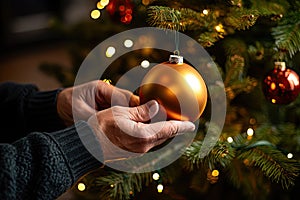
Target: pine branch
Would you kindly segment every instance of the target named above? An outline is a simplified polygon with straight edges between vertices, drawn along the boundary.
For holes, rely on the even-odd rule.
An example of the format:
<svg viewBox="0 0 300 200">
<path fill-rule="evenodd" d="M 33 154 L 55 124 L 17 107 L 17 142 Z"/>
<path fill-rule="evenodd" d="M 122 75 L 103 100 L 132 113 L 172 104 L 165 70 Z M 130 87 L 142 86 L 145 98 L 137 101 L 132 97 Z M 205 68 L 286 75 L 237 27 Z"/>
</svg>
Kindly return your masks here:
<svg viewBox="0 0 300 200">
<path fill-rule="evenodd" d="M 260 15 L 265 16 L 277 15 L 284 14 L 289 6 L 289 4 L 284 0 L 275 0 L 271 1 L 261 0 L 251 0 L 251 9 L 257 10 L 260 14 Z"/>
<path fill-rule="evenodd" d="M 135 192 L 139 192 L 141 191 L 143 186 L 146 185 L 147 187 L 152 180 L 152 174 L 150 173 L 123 173 L 111 172 L 110 175 L 105 176 L 96 178 L 95 181 L 95 186 L 100 187 L 104 190 L 101 194 L 100 199 L 122 199 L 126 200 L 130 199 Z"/>
<path fill-rule="evenodd" d="M 237 157 L 243 161 L 247 160 L 247 165 L 251 167 L 258 167 L 268 178 L 277 183 L 280 182 L 283 188 L 288 188 L 294 184 L 294 181 L 299 174 L 300 169 L 299 164 L 296 160 L 289 159 L 278 150 L 271 146 L 259 146 L 252 148 L 247 148 L 247 150 L 243 152 Z"/>
<path fill-rule="evenodd" d="M 190 30 L 201 29 L 204 25 L 205 27 L 205 22 L 200 13 L 197 12 L 187 8 L 176 9 L 168 7 L 162 6 L 150 6 L 148 9 L 148 21 L 150 25 L 164 29 L 168 29 L 180 31 L 183 31 L 187 29 Z"/>
<path fill-rule="evenodd" d="M 238 55 L 232 55 L 234 56 L 229 56 L 225 65 L 226 69 L 226 76 L 224 82 L 226 89 L 227 96 L 230 100 L 234 99 L 237 95 L 243 92 L 248 92 L 252 91 L 254 87 L 256 87 L 257 83 L 256 79 L 248 77 L 244 78 L 244 67 L 245 63 L 244 62 L 244 58 Z"/>
<path fill-rule="evenodd" d="M 230 9 L 230 14 L 229 16 L 228 14 L 224 20 L 226 26 L 229 26 L 237 30 L 245 30 L 254 25 L 259 16 L 260 13 L 255 9 L 246 9 L 234 7 Z"/>
<path fill-rule="evenodd" d="M 186 167 L 189 171 L 194 169 L 194 167 L 198 168 L 202 166 L 205 166 L 211 170 L 216 168 L 216 166 L 220 166 L 225 167 L 230 163 L 234 156 L 234 152 L 230 145 L 227 143 L 218 142 L 215 146 L 207 156 L 203 158 L 201 155 L 201 150 L 203 143 L 202 141 L 195 141 L 188 147 L 184 153 L 183 158 L 188 161 Z"/>
<path fill-rule="evenodd" d="M 297 52 L 300 50 L 300 15 L 298 11 L 290 13 L 283 18 L 280 22 L 277 27 L 272 28 L 272 34 L 275 39 L 275 43 L 279 49 L 286 50 L 289 52 L 289 56 L 291 57 Z"/>
</svg>

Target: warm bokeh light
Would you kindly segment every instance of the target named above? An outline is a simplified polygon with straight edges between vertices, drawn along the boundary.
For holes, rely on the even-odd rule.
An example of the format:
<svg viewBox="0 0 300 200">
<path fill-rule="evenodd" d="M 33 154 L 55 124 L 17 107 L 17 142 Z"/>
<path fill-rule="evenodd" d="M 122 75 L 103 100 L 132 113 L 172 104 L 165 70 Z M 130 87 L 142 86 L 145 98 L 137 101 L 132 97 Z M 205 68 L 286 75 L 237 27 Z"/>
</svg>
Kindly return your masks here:
<svg viewBox="0 0 300 200">
<path fill-rule="evenodd" d="M 254 130 L 252 128 L 248 128 L 247 131 L 247 135 L 249 136 L 253 136 L 254 134 Z"/>
<path fill-rule="evenodd" d="M 209 11 L 206 9 L 204 9 L 202 13 L 205 15 L 208 15 Z"/>
<path fill-rule="evenodd" d="M 106 6 L 109 4 L 109 0 L 101 0 L 100 3 L 101 5 L 105 7 Z"/>
<path fill-rule="evenodd" d="M 133 41 L 129 39 L 126 39 L 124 42 L 124 46 L 128 48 L 132 47 L 133 45 Z"/>
<path fill-rule="evenodd" d="M 213 170 L 211 174 L 213 174 L 211 175 L 215 177 L 219 176 L 219 171 L 217 170 Z"/>
<path fill-rule="evenodd" d="M 108 84 L 111 84 L 113 82 L 109 79 L 103 79 L 102 81 Z"/>
<path fill-rule="evenodd" d="M 144 60 L 141 62 L 141 66 L 144 68 L 148 68 L 150 66 L 150 62 L 148 60 Z"/>
<path fill-rule="evenodd" d="M 83 183 L 78 183 L 77 187 L 79 191 L 84 191 L 86 188 L 85 184 Z"/>
<path fill-rule="evenodd" d="M 233 138 L 232 137 L 228 137 L 227 140 L 230 144 L 231 143 L 233 142 Z"/>
<path fill-rule="evenodd" d="M 287 156 L 287 158 L 291 159 L 292 157 L 293 159 L 293 154 L 292 153 L 288 153 Z"/>
<path fill-rule="evenodd" d="M 115 54 L 116 50 L 114 47 L 111 46 L 107 48 L 106 53 L 106 57 L 111 57 Z"/>
<path fill-rule="evenodd" d="M 98 19 L 99 18 L 101 14 L 99 10 L 95 10 L 91 11 L 91 15 L 90 13 L 92 19 Z"/>
<path fill-rule="evenodd" d="M 218 32 L 224 32 L 223 26 L 224 25 L 220 24 L 216 26 L 215 25 L 215 30 Z"/>
<path fill-rule="evenodd" d="M 157 188 L 158 193 L 162 193 L 163 189 L 163 185 L 161 184 L 159 184 L 158 183 Z"/>
<path fill-rule="evenodd" d="M 154 181 L 155 180 L 159 180 L 160 176 L 158 173 L 154 173 L 152 177 Z"/>
<path fill-rule="evenodd" d="M 150 1 L 151 0 L 142 0 L 142 4 L 146 6 L 149 5 Z"/>
</svg>

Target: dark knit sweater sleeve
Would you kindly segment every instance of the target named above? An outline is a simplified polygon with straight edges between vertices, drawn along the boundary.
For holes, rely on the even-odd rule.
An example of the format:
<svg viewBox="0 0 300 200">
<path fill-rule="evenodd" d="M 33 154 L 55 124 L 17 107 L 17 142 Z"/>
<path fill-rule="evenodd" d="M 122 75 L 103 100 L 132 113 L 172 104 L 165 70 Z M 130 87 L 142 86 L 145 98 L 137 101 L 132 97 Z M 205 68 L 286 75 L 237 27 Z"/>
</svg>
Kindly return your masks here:
<svg viewBox="0 0 300 200">
<path fill-rule="evenodd" d="M 27 133 L 35 131 L 43 131 L 50 132 L 58 130 L 65 128 L 62 122 L 57 113 L 56 101 L 57 95 L 61 90 L 59 89 L 51 91 L 42 92 L 38 90 L 36 86 L 29 84 L 20 84 L 9 82 L 0 84 L 0 107 L 1 113 L 0 118 L 2 131 L 11 134 L 7 135 L 0 134 L 2 138 L 1 141 L 4 142 L 12 142 L 26 135 Z"/>
<path fill-rule="evenodd" d="M 84 174 L 91 170 L 101 166 L 101 163 L 94 158 L 86 149 L 81 142 L 80 138 L 84 138 L 86 143 L 96 148 L 100 156 L 102 155 L 98 141 L 90 128 L 85 122 L 78 122 L 73 126 L 58 132 L 50 133 L 32 133 L 12 144 L 0 144 L 0 186 L 1 190 L 0 195 L 0 200 L 11 199 L 55 199 L 63 193 L 76 181 Z M 81 134 L 79 138 L 78 133 Z"/>
</svg>

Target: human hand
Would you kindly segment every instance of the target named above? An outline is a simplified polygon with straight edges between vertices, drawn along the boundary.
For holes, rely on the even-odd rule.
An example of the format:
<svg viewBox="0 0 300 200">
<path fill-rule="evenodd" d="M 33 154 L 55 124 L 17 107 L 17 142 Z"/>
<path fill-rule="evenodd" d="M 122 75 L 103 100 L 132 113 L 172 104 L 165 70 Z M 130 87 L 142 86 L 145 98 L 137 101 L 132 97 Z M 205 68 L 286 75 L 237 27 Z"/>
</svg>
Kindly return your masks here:
<svg viewBox="0 0 300 200">
<path fill-rule="evenodd" d="M 96 80 L 80 85 L 73 87 L 67 88 L 63 90 L 58 94 L 57 101 L 57 111 L 60 118 L 64 121 L 65 125 L 69 126 L 73 124 L 75 120 L 86 120 L 97 111 L 105 109 L 110 107 L 112 100 L 112 95 L 114 99 L 114 105 L 129 106 L 135 106 L 139 105 L 139 96 L 133 95 L 130 91 L 118 88 L 105 82 Z M 73 118 L 74 114 L 76 114 L 76 119 Z"/>
<path fill-rule="evenodd" d="M 101 145 L 104 161 L 109 161 L 119 159 L 123 159 L 129 156 L 130 152 L 139 153 L 145 153 L 155 146 L 161 144 L 176 134 L 195 130 L 195 126 L 192 122 L 171 120 L 172 121 L 164 121 L 148 124 L 143 122 L 148 121 L 159 112 L 159 106 L 155 99 L 140 106 L 134 107 L 128 107 L 114 106 L 99 112 L 89 118 L 88 123 L 92 128 Z"/>
</svg>

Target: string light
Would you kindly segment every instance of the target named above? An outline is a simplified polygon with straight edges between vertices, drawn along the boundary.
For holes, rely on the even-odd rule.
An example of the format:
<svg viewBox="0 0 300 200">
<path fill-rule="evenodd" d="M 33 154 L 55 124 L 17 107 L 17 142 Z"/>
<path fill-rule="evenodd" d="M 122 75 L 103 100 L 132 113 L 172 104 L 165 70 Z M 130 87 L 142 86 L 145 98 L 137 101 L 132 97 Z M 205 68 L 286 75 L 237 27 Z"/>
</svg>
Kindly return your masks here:
<svg viewBox="0 0 300 200">
<path fill-rule="evenodd" d="M 150 65 L 150 64 L 148 60 L 144 60 L 141 62 L 141 66 L 144 68 L 148 68 Z"/>
<path fill-rule="evenodd" d="M 116 50 L 113 46 L 111 46 L 107 48 L 106 53 L 106 57 L 111 57 L 115 54 Z"/>
<path fill-rule="evenodd" d="M 220 24 L 216 26 L 215 25 L 215 30 L 218 32 L 224 32 L 223 26 L 224 25 Z"/>
<path fill-rule="evenodd" d="M 291 159 L 292 157 L 293 159 L 293 154 L 292 153 L 288 153 L 287 156 L 287 158 Z"/>
<path fill-rule="evenodd" d="M 233 138 L 232 137 L 228 137 L 227 140 L 230 144 L 231 143 L 233 142 Z"/>
<path fill-rule="evenodd" d="M 92 19 L 98 19 L 99 18 L 101 14 L 100 11 L 95 9 L 96 10 L 92 10 L 90 15 Z"/>
<path fill-rule="evenodd" d="M 98 9 L 104 9 L 106 5 L 107 6 L 109 4 L 109 0 L 102 0 L 96 3 L 98 4 L 96 5 Z"/>
<path fill-rule="evenodd" d="M 83 183 L 78 183 L 77 187 L 79 191 L 84 191 L 86 188 L 85 184 Z"/>
<path fill-rule="evenodd" d="M 133 45 L 133 41 L 129 39 L 126 39 L 124 42 L 124 46 L 128 48 L 132 47 Z"/>
<path fill-rule="evenodd" d="M 253 125 L 256 123 L 256 119 L 254 118 L 250 118 L 249 122 L 252 126 Z"/>
<path fill-rule="evenodd" d="M 158 193 L 162 193 L 163 189 L 163 185 L 161 184 L 159 184 L 158 183 L 157 188 Z"/>
<path fill-rule="evenodd" d="M 103 79 L 102 81 L 108 84 L 111 84 L 113 82 L 109 79 Z"/>
<path fill-rule="evenodd" d="M 215 177 L 219 176 L 219 171 L 217 170 L 213 170 L 211 174 L 214 178 Z"/>
<path fill-rule="evenodd" d="M 277 102 L 275 101 L 277 100 L 273 99 L 270 101 L 275 104 Z"/>
<path fill-rule="evenodd" d="M 253 136 L 254 134 L 254 130 L 252 128 L 248 128 L 246 132 L 248 136 Z"/>
<path fill-rule="evenodd" d="M 113 188 L 114 186 L 114 184 L 111 184 L 110 187 Z"/>
<path fill-rule="evenodd" d="M 101 5 L 105 7 L 106 6 L 109 4 L 109 0 L 101 0 L 100 3 Z"/>
<path fill-rule="evenodd" d="M 158 173 L 154 173 L 152 177 L 154 181 L 155 180 L 159 180 L 160 176 Z"/>
<path fill-rule="evenodd" d="M 104 9 L 106 7 L 102 5 L 101 2 L 97 2 L 97 5 L 96 5 L 98 9 Z"/>
<path fill-rule="evenodd" d="M 150 1 L 151 0 L 142 0 L 142 4 L 146 6 L 149 5 Z"/>
<path fill-rule="evenodd" d="M 208 15 L 209 11 L 206 9 L 205 9 L 201 12 L 205 15 Z"/>
</svg>

